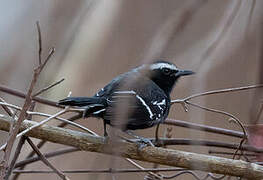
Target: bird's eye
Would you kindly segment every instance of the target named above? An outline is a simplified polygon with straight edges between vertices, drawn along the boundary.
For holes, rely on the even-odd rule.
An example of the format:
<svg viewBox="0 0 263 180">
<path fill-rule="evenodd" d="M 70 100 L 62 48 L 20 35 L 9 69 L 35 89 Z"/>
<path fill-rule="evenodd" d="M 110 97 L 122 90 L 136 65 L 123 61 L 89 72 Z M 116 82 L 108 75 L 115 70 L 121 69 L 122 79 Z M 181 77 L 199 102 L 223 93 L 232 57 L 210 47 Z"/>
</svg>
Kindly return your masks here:
<svg viewBox="0 0 263 180">
<path fill-rule="evenodd" d="M 166 68 L 163 68 L 162 71 L 165 75 L 169 75 L 171 73 L 170 69 Z"/>
</svg>

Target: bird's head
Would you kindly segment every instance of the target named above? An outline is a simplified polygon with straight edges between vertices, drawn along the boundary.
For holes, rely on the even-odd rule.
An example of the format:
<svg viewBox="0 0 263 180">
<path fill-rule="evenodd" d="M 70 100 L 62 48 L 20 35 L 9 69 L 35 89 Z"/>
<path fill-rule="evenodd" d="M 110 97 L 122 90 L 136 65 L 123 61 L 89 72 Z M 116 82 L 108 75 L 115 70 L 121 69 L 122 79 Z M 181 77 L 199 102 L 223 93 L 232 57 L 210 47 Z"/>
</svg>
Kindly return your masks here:
<svg viewBox="0 0 263 180">
<path fill-rule="evenodd" d="M 143 67 L 144 71 L 144 72 L 146 76 L 147 76 L 153 81 L 162 89 L 163 89 L 165 93 L 169 95 L 172 90 L 172 89 L 176 82 L 181 76 L 185 76 L 189 75 L 194 74 L 194 72 L 189 70 L 182 70 L 178 68 L 173 64 L 169 62 L 165 61 L 158 61 L 154 62 Z"/>
</svg>

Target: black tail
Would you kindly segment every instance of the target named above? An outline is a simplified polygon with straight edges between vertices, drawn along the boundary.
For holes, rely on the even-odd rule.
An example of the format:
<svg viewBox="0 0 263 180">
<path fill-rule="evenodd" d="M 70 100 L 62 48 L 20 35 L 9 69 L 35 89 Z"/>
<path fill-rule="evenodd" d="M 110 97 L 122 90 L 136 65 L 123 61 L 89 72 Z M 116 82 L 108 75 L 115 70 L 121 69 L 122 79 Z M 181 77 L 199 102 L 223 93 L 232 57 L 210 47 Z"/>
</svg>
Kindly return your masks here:
<svg viewBox="0 0 263 180">
<path fill-rule="evenodd" d="M 106 99 L 101 97 L 68 97 L 66 98 L 61 100 L 60 99 L 58 103 L 59 105 L 74 106 L 81 106 L 79 107 L 86 106 L 100 104 L 100 105 L 105 106 L 106 104 Z"/>
<path fill-rule="evenodd" d="M 87 117 L 91 115 L 98 116 L 99 116 L 104 112 L 106 107 L 107 107 L 107 102 L 106 98 L 100 97 L 68 97 L 66 98 L 61 100 L 60 99 L 58 103 L 59 105 L 72 106 L 85 107 L 86 110 L 85 111 L 83 115 L 85 117 Z"/>
</svg>

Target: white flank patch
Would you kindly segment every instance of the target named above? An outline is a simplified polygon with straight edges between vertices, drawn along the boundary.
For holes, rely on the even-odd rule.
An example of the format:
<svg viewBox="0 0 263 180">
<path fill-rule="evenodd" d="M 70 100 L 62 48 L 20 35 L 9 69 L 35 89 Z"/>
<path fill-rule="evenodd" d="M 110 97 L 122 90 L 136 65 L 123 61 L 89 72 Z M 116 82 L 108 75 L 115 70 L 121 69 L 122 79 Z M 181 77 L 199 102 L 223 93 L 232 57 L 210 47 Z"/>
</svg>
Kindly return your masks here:
<svg viewBox="0 0 263 180">
<path fill-rule="evenodd" d="M 150 108 L 143 99 L 144 98 L 142 98 L 138 95 L 137 95 L 135 91 L 131 90 L 133 91 L 117 91 L 113 93 L 120 94 L 136 94 L 136 98 L 140 100 L 141 102 L 146 108 L 149 113 L 151 120 L 153 116 L 153 114 Z"/>
<path fill-rule="evenodd" d="M 99 114 L 101 112 L 105 111 L 107 109 L 102 109 L 100 110 L 92 113 L 95 114 Z"/>
<path fill-rule="evenodd" d="M 153 114 L 150 108 L 142 98 L 138 95 L 136 95 L 136 99 L 137 97 L 146 108 L 148 111 L 150 115 L 151 120 L 153 116 Z"/>
<path fill-rule="evenodd" d="M 166 68 L 174 70 L 177 70 L 177 67 L 175 65 L 166 63 L 158 63 L 151 65 L 150 68 L 151 69 L 153 70 L 158 69 Z"/>
</svg>

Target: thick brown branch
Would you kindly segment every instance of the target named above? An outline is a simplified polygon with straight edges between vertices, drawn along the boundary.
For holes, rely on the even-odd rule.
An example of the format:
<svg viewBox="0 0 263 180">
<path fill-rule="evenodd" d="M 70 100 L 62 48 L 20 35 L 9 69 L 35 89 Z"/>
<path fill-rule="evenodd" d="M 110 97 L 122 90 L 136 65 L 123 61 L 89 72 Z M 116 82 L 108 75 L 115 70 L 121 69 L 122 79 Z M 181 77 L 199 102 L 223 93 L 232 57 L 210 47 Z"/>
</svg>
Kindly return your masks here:
<svg viewBox="0 0 263 180">
<path fill-rule="evenodd" d="M 263 167 L 259 165 L 238 160 L 234 160 L 223 158 L 206 155 L 202 155 L 194 153 L 161 148 L 153 147 L 146 147 L 140 150 L 135 143 L 118 142 L 108 143 L 104 144 L 104 138 L 91 135 L 84 133 L 52 126 L 42 125 L 42 126 L 31 130 L 26 134 L 29 136 L 53 142 L 76 147 L 77 148 L 88 151 L 114 155 L 144 161 L 185 168 L 206 171 L 220 174 L 224 174 L 234 176 L 238 176 L 250 179 L 263 179 Z M 0 115 L 0 129 L 7 131 L 9 131 L 9 125 L 12 120 L 9 116 Z M 33 126 L 35 122 L 25 120 L 22 124 L 20 131 Z"/>
</svg>

